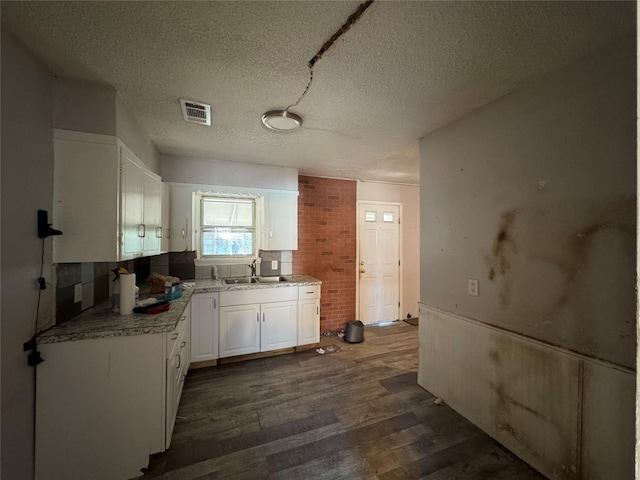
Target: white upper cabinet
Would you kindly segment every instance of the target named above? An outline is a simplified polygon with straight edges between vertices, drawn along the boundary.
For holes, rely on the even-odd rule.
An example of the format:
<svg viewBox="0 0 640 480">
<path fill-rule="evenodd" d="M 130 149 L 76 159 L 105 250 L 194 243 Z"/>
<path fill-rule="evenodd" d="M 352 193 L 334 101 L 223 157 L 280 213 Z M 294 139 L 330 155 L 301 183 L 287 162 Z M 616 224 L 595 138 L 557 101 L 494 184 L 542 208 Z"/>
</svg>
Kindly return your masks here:
<svg viewBox="0 0 640 480">
<path fill-rule="evenodd" d="M 297 250 L 298 246 L 298 191 L 294 192 L 269 192 L 265 198 L 265 228 L 262 248 L 265 250 Z"/>
<path fill-rule="evenodd" d="M 122 251 L 123 257 L 130 258 L 137 256 L 142 250 L 142 243 L 145 233 L 143 226 L 143 198 L 144 194 L 143 175 L 143 169 L 128 149 L 121 148 L 122 174 L 122 228 L 123 240 Z"/>
<path fill-rule="evenodd" d="M 119 200 L 118 193 L 120 181 L 119 150 L 115 137 L 92 134 L 82 134 L 61 130 L 54 130 L 54 202 L 52 220 L 54 228 L 62 231 L 63 235 L 53 237 L 54 263 L 75 262 L 106 262 L 119 260 L 120 252 Z"/>
<path fill-rule="evenodd" d="M 170 188 L 167 184 L 163 183 L 161 185 L 162 189 L 161 204 L 161 233 L 162 237 L 161 242 L 161 252 L 168 252 L 170 243 L 170 217 L 169 213 L 170 205 Z"/>
<path fill-rule="evenodd" d="M 192 242 L 192 230 L 193 226 L 192 219 L 192 215 L 193 205 L 192 207 L 193 195 L 189 188 L 171 185 L 170 190 L 170 207 L 169 220 L 171 232 L 169 241 L 170 247 L 170 251 L 177 252 L 193 249 Z"/>
<path fill-rule="evenodd" d="M 122 199 L 123 257 L 130 258 L 153 255 L 160 253 L 162 236 L 161 217 L 161 205 L 162 185 L 159 177 L 146 169 L 140 160 L 126 146 L 121 146 L 122 184 Z"/>
<path fill-rule="evenodd" d="M 143 173 L 143 223 L 144 234 L 143 241 L 143 256 L 159 254 L 161 250 L 162 230 L 161 220 L 162 190 L 161 178 L 146 169 Z"/>
<path fill-rule="evenodd" d="M 160 253 L 162 230 L 161 226 L 162 188 L 160 177 L 149 171 L 139 159 L 116 137 L 55 129 L 54 134 L 54 200 L 53 225 L 64 233 L 54 238 L 54 262 L 106 262 L 126 260 L 142 256 Z"/>
</svg>

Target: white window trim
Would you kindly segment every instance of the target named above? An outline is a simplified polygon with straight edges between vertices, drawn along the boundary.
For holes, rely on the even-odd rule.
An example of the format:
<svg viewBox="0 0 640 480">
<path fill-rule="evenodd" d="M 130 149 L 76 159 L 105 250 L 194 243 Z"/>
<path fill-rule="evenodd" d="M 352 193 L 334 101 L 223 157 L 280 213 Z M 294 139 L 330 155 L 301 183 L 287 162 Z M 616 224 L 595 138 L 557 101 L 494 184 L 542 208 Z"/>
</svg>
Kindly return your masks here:
<svg viewBox="0 0 640 480">
<path fill-rule="evenodd" d="M 194 192 L 193 211 L 193 234 L 194 246 L 197 253 L 197 256 L 194 262 L 196 266 L 230 265 L 256 261 L 256 263 L 260 263 L 261 259 L 258 255 L 261 242 L 262 226 L 264 215 L 264 196 L 255 194 L 203 191 Z M 201 203 L 202 197 L 236 198 L 243 199 L 253 199 L 255 202 L 255 232 L 254 251 L 252 255 L 248 256 L 206 258 L 202 258 L 201 254 L 202 250 L 200 229 L 201 225 Z"/>
</svg>

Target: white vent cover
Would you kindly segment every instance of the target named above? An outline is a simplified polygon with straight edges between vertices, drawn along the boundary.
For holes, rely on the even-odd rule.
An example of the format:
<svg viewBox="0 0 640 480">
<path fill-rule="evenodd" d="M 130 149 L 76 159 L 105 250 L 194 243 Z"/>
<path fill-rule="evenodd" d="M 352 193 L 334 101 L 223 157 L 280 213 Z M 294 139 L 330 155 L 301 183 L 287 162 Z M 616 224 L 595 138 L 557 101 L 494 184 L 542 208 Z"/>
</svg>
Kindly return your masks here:
<svg viewBox="0 0 640 480">
<path fill-rule="evenodd" d="M 180 102 L 184 119 L 186 121 L 211 126 L 211 106 L 209 105 L 194 101 L 181 99 Z"/>
</svg>

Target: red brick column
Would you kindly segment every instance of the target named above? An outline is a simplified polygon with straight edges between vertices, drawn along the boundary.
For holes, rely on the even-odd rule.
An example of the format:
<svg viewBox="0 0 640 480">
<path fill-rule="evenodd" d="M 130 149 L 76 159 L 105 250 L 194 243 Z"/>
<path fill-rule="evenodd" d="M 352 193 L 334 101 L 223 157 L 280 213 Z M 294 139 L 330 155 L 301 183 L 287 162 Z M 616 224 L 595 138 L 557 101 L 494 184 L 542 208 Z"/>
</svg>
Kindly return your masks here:
<svg viewBox="0 0 640 480">
<path fill-rule="evenodd" d="M 298 229 L 298 250 L 293 252 L 293 274 L 306 274 L 322 280 L 321 316 L 320 320 L 321 332 L 342 329 L 347 321 L 355 320 L 356 282 L 356 181 L 299 176 Z"/>
</svg>

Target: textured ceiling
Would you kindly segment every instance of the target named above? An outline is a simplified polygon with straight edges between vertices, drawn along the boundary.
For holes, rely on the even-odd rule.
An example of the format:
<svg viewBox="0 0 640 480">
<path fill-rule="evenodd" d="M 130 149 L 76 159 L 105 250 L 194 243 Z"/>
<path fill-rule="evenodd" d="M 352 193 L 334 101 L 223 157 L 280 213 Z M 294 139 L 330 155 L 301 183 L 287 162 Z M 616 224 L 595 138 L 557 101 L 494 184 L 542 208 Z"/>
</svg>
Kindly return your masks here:
<svg viewBox="0 0 640 480">
<path fill-rule="evenodd" d="M 114 85 L 161 153 L 299 168 L 301 174 L 418 184 L 418 138 L 513 90 L 534 77 L 556 68 L 635 29 L 635 2 L 422 2 L 376 1 L 315 65 L 313 84 L 294 111 L 305 119 L 301 130 L 287 134 L 269 132 L 259 121 L 263 112 L 291 105 L 302 94 L 309 78 L 307 63 L 356 9 L 360 2 L 243 2 L 16 2 L 2 1 L 2 23 L 58 75 Z M 212 127 L 183 122 L 178 98 L 212 104 Z"/>
</svg>

